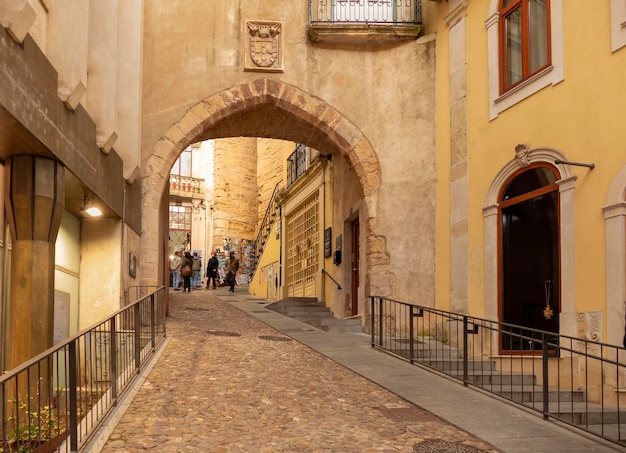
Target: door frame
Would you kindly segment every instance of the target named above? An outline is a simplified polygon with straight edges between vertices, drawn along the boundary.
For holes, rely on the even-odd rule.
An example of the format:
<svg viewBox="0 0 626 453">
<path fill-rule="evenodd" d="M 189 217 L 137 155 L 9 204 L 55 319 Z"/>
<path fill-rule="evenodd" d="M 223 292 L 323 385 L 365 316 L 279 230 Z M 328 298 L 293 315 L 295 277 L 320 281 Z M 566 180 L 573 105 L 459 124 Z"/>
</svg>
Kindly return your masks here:
<svg viewBox="0 0 626 453">
<path fill-rule="evenodd" d="M 500 189 L 499 201 L 501 200 L 507 187 L 517 178 L 529 171 L 536 168 L 546 168 L 553 172 L 555 177 L 556 182 L 522 194 L 515 197 L 509 200 L 501 201 L 498 206 L 497 243 L 498 267 L 498 321 L 510 324 L 514 324 L 509 321 L 504 321 L 504 270 L 503 255 L 504 253 L 502 217 L 505 208 L 527 201 L 539 196 L 550 194 L 556 192 L 557 199 L 556 201 L 557 241 L 557 275 L 556 279 L 558 283 L 557 293 L 559 298 L 552 306 L 556 316 L 560 319 L 562 294 L 561 287 L 561 234 L 560 203 L 560 194 L 558 182 L 560 178 L 560 174 L 557 168 L 553 165 L 546 163 L 539 163 L 527 166 L 516 171 L 507 179 Z M 501 332 L 499 336 L 498 347 L 500 354 L 512 355 L 527 354 L 533 355 L 541 354 L 541 350 L 516 349 L 512 350 L 504 348 L 502 341 L 503 333 Z M 555 333 L 559 333 L 558 321 Z M 533 326 L 522 326 L 531 328 Z"/>
</svg>

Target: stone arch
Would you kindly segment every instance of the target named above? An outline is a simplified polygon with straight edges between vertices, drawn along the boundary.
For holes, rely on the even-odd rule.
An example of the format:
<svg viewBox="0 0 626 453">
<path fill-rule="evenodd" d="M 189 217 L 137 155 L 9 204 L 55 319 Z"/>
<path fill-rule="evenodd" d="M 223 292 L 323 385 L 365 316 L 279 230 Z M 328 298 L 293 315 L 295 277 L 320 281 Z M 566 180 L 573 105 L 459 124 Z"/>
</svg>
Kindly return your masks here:
<svg viewBox="0 0 626 453">
<path fill-rule="evenodd" d="M 516 157 L 503 166 L 494 178 L 487 192 L 485 207 L 483 208 L 485 244 L 485 311 L 487 319 L 498 320 L 498 198 L 504 185 L 517 171 L 534 163 L 542 163 L 549 164 L 557 168 L 561 177 L 557 182 L 559 186 L 560 206 L 561 280 L 561 333 L 574 335 L 576 326 L 575 318 L 576 298 L 574 248 L 574 192 L 576 177 L 570 165 L 555 164 L 555 161 L 568 161 L 567 156 L 557 149 L 549 148 L 539 148 L 533 149 L 528 145 L 517 145 L 516 150 Z"/>
<path fill-rule="evenodd" d="M 168 182 L 171 167 L 184 148 L 190 144 L 207 139 L 242 136 L 274 138 L 302 143 L 314 148 L 342 154 L 346 157 L 361 184 L 364 200 L 364 216 L 369 225 L 373 225 L 376 214 L 376 195 L 380 185 L 380 166 L 371 143 L 351 121 L 324 101 L 280 80 L 263 78 L 241 83 L 210 96 L 192 106 L 166 133 L 155 145 L 151 154 L 142 164 L 142 245 L 140 270 L 144 284 L 153 284 L 158 281 L 159 269 L 158 243 L 159 212 L 155 207 L 161 205 L 162 195 Z M 375 253 L 374 261 L 381 261 L 380 242 L 370 229 L 366 243 L 368 257 Z"/>
<path fill-rule="evenodd" d="M 613 179 L 607 192 L 606 205 L 603 209 L 605 221 L 605 244 L 607 308 L 607 341 L 612 344 L 619 345 L 623 344 L 625 333 L 624 325 L 626 314 L 626 164 L 621 167 Z"/>
</svg>

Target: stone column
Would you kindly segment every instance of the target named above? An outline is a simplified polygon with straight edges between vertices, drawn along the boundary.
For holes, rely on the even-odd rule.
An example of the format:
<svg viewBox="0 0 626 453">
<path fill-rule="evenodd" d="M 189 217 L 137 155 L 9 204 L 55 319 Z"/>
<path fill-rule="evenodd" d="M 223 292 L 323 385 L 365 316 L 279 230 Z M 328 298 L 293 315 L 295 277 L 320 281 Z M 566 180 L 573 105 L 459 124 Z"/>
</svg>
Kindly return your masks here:
<svg viewBox="0 0 626 453">
<path fill-rule="evenodd" d="M 467 76 L 466 68 L 467 64 L 465 49 L 466 45 L 466 17 L 468 1 L 464 0 L 451 0 L 449 4 L 450 13 L 445 18 L 449 28 L 450 104 L 450 197 L 451 213 L 450 217 L 451 231 L 451 266 L 450 273 L 451 295 L 451 311 L 458 313 L 468 313 L 468 265 L 469 261 L 468 254 L 469 241 L 468 232 L 468 172 L 467 149 Z"/>
<path fill-rule="evenodd" d="M 35 156 L 14 156 L 7 161 L 5 177 L 5 205 L 12 241 L 10 292 L 7 313 L 8 317 L 6 337 L 7 341 L 7 349 L 5 369 L 11 369 L 30 359 L 53 345 L 54 316 L 54 278 L 55 244 L 65 205 L 65 186 L 64 169 L 62 165 L 52 160 Z"/>
</svg>

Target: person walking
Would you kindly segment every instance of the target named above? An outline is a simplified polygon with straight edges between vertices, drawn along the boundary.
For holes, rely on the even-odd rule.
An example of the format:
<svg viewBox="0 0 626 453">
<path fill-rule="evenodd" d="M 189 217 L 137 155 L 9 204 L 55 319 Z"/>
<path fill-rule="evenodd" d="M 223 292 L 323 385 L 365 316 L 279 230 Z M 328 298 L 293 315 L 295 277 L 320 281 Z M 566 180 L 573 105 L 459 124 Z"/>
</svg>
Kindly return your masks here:
<svg viewBox="0 0 626 453">
<path fill-rule="evenodd" d="M 180 279 L 181 273 L 181 254 L 179 251 L 175 251 L 175 253 L 170 262 L 170 270 L 172 274 L 172 285 L 174 290 L 177 291 L 179 290 Z"/>
<path fill-rule="evenodd" d="M 228 272 L 226 279 L 230 287 L 229 291 L 234 292 L 234 289 L 236 281 L 236 275 L 239 268 L 239 260 L 235 257 L 235 253 L 231 251 L 229 257 L 227 264 L 227 268 Z"/>
<path fill-rule="evenodd" d="M 216 284 L 217 276 L 218 272 L 219 262 L 216 255 L 216 252 L 212 252 L 212 255 L 208 262 L 206 274 L 207 278 L 206 288 L 208 289 L 212 280 L 212 289 L 216 289 Z"/>
<path fill-rule="evenodd" d="M 195 290 L 201 287 L 201 274 L 202 266 L 201 257 L 199 257 L 197 252 L 193 253 L 192 277 L 192 289 Z"/>
<path fill-rule="evenodd" d="M 188 291 L 186 292 L 191 292 L 191 281 L 192 271 L 191 271 L 193 264 L 193 258 L 190 252 L 186 251 L 184 256 L 181 261 L 181 270 L 183 276 L 183 292 Z M 182 271 L 186 266 L 189 266 L 189 271 L 185 276 L 185 272 Z"/>
</svg>

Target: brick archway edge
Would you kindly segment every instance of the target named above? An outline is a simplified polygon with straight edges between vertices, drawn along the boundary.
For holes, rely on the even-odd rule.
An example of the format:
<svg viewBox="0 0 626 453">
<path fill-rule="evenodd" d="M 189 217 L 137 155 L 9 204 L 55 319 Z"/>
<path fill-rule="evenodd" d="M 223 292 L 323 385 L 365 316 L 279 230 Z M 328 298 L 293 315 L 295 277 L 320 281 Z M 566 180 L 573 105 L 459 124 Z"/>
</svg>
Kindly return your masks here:
<svg viewBox="0 0 626 453">
<path fill-rule="evenodd" d="M 139 269 L 142 284 L 157 284 L 160 275 L 158 249 L 159 214 L 157 209 L 169 178 L 170 169 L 182 151 L 190 144 L 204 139 L 203 133 L 219 122 L 231 116 L 239 115 L 261 106 L 268 106 L 311 126 L 326 136 L 347 159 L 361 184 L 365 206 L 365 217 L 370 225 L 375 224 L 376 210 L 376 194 L 380 184 L 380 166 L 374 150 L 369 141 L 353 123 L 324 101 L 280 80 L 262 78 L 239 84 L 210 96 L 191 107 L 178 122 L 170 126 L 165 135 L 156 144 L 142 166 L 142 228 L 141 257 Z M 371 250 L 380 248 L 380 240 L 376 240 L 371 231 L 366 246 L 367 254 L 386 255 L 383 250 Z"/>
</svg>

